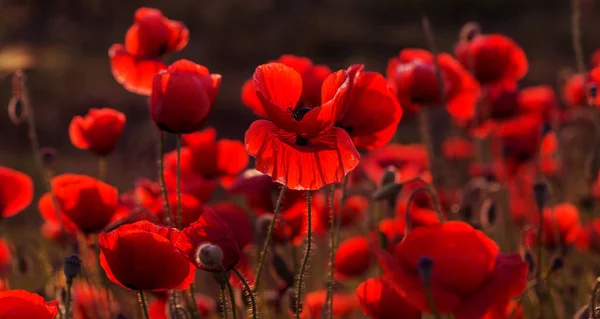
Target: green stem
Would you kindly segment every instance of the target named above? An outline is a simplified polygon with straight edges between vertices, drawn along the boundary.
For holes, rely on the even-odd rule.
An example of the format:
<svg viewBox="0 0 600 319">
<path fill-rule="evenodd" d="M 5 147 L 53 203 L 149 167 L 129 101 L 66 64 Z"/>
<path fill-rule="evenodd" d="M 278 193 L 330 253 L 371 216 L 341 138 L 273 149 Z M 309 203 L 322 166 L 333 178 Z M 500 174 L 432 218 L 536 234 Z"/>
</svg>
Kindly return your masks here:
<svg viewBox="0 0 600 319">
<path fill-rule="evenodd" d="M 139 290 L 138 293 L 138 297 L 139 303 L 145 319 L 150 319 L 148 312 L 145 298 L 143 290 Z"/>
<path fill-rule="evenodd" d="M 158 145 L 159 169 L 159 174 L 161 190 L 163 196 L 164 202 L 163 210 L 165 211 L 165 222 L 169 227 L 173 227 L 171 215 L 171 211 L 166 184 L 164 172 L 164 155 L 165 143 L 166 135 L 159 131 L 160 136 Z"/>
<path fill-rule="evenodd" d="M 312 242 L 312 215 L 311 210 L 312 206 L 311 195 L 311 191 L 307 190 L 306 195 L 307 193 L 307 242 L 304 256 L 303 261 L 301 265 L 299 274 L 296 295 L 296 301 L 295 318 L 298 319 L 300 318 L 302 299 L 301 295 L 304 275 L 309 259 L 311 250 Z"/>
<path fill-rule="evenodd" d="M 237 268 L 232 268 L 233 271 L 244 286 L 249 297 L 252 310 L 252 317 L 253 319 L 257 319 L 258 318 L 257 314 L 257 310 L 255 298 L 252 290 L 244 277 Z"/>
<path fill-rule="evenodd" d="M 181 134 L 177 134 L 176 155 L 177 153 L 176 176 L 176 182 L 177 204 L 177 228 L 181 230 L 182 228 L 182 216 L 181 193 Z"/>
<path fill-rule="evenodd" d="M 98 179 L 101 181 L 106 181 L 107 177 L 107 160 L 106 156 L 102 156 L 98 157 Z"/>
<path fill-rule="evenodd" d="M 335 184 L 333 184 L 330 191 L 329 206 L 330 235 L 330 267 L 329 280 L 327 288 L 326 304 L 327 306 L 327 318 L 332 319 L 333 315 L 333 293 L 334 279 L 335 271 L 334 273 L 335 259 L 335 248 L 336 250 L 335 241 L 336 227 L 337 221 L 335 213 L 334 201 L 335 191 Z M 338 215 L 340 217 L 343 203 L 343 201 L 338 208 Z"/>
<path fill-rule="evenodd" d="M 596 279 L 596 283 L 593 289 L 589 308 L 593 319 L 599 319 L 598 313 L 596 310 L 596 301 L 598 293 L 600 289 L 600 277 Z"/>
<path fill-rule="evenodd" d="M 227 319 L 228 318 L 227 305 L 226 291 L 225 287 L 221 287 L 220 292 L 221 301 L 222 307 L 222 312 L 221 314 L 223 319 Z"/>
<path fill-rule="evenodd" d="M 284 186 L 282 186 L 279 196 L 277 200 L 274 213 L 268 229 L 267 236 L 265 240 L 260 254 L 259 261 L 256 272 L 256 278 L 254 288 L 255 293 L 258 289 L 259 284 L 267 252 L 269 247 L 273 232 L 281 207 L 282 200 L 284 195 L 287 188 Z"/>
<path fill-rule="evenodd" d="M 70 308 L 71 296 L 71 292 L 72 284 L 73 284 L 72 280 L 68 280 L 66 284 L 65 309 L 65 319 L 69 319 L 70 315 Z"/>
<path fill-rule="evenodd" d="M 225 282 L 228 291 L 231 304 L 232 316 L 233 314 L 233 319 L 237 319 L 237 308 L 234 294 L 233 289 L 229 280 L 225 274 L 225 270 L 221 272 L 222 277 Z M 227 305 L 225 302 L 224 306 L 226 309 Z"/>
<path fill-rule="evenodd" d="M 192 282 L 189 289 L 192 304 L 190 306 L 191 311 L 194 318 L 200 319 L 201 318 L 200 315 L 198 305 L 195 298 L 196 294 L 195 284 L 196 283 Z"/>
</svg>

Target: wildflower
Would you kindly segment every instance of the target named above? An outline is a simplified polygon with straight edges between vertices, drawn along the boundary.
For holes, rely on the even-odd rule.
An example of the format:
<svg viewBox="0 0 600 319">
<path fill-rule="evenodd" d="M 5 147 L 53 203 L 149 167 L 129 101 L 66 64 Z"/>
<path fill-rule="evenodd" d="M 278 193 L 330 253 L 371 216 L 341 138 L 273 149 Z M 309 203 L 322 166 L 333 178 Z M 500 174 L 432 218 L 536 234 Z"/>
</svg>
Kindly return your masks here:
<svg viewBox="0 0 600 319">
<path fill-rule="evenodd" d="M 2 198 L 0 205 L 0 209 L 1 217 L 4 218 L 10 217 L 19 213 L 27 207 L 31 202 L 33 198 L 33 181 L 29 176 L 21 172 L 5 167 L 0 167 L 0 185 L 3 185 L 0 189 L 0 198 Z"/>
<path fill-rule="evenodd" d="M 391 319 L 396 318 L 417 319 L 421 318 L 421 312 L 408 303 L 405 297 L 398 293 L 389 282 L 382 277 L 378 277 L 369 279 L 361 283 L 356 290 L 357 295 L 360 302 L 363 313 L 373 319 Z"/>
<path fill-rule="evenodd" d="M 359 277 L 365 274 L 368 270 L 373 260 L 373 256 L 370 248 L 368 239 L 360 236 L 348 238 L 342 241 L 336 251 L 335 258 L 335 272 L 336 278 L 342 280 L 351 277 Z"/>
<path fill-rule="evenodd" d="M 59 304 L 56 300 L 49 302 L 45 302 L 44 298 L 37 294 L 22 290 L 8 290 L 0 292 L 0 317 L 8 319 L 34 318 L 45 319 L 53 319 L 57 317 L 59 309 L 58 308 Z"/>
<path fill-rule="evenodd" d="M 124 114 L 115 110 L 107 108 L 97 109 L 92 108 L 85 117 L 78 116 L 74 117 L 69 126 L 69 136 L 74 146 L 80 149 L 87 149 L 99 156 L 105 156 L 112 152 L 115 148 L 126 121 Z"/>
</svg>

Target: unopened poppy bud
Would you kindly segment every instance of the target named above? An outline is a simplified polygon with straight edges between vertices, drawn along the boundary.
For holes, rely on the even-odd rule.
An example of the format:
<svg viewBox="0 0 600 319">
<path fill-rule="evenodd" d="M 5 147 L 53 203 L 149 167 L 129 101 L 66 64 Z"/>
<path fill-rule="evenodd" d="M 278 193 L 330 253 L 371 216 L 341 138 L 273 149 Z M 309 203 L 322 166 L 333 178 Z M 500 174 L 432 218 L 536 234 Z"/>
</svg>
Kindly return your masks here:
<svg viewBox="0 0 600 319">
<path fill-rule="evenodd" d="M 540 181 L 541 182 L 536 182 L 533 188 L 534 194 L 534 198 L 536 202 L 537 207 L 540 212 L 542 211 L 548 195 L 547 193 L 548 189 L 546 184 L 545 183 Z"/>
<path fill-rule="evenodd" d="M 553 258 L 550 269 L 551 272 L 561 269 L 564 265 L 564 259 L 561 257 L 563 256 L 557 256 Z"/>
<path fill-rule="evenodd" d="M 461 28 L 459 36 L 461 41 L 471 41 L 473 38 L 481 33 L 481 27 L 479 23 L 472 21 L 468 22 Z"/>
<path fill-rule="evenodd" d="M 45 147 L 40 149 L 40 153 L 43 163 L 45 166 L 49 166 L 53 164 L 56 157 L 57 152 L 55 148 L 49 147 Z"/>
<path fill-rule="evenodd" d="M 64 262 L 64 266 L 63 270 L 66 278 L 67 284 L 68 284 L 72 283 L 73 279 L 80 273 L 81 269 L 81 264 L 82 262 L 80 258 L 76 255 L 70 255 L 65 257 Z"/>
<path fill-rule="evenodd" d="M 417 267 L 417 268 L 419 275 L 423 281 L 423 282 L 427 283 L 430 281 L 432 272 L 433 264 L 433 260 L 428 256 L 421 256 L 418 262 Z"/>
<path fill-rule="evenodd" d="M 388 166 L 385 171 L 382 178 L 381 183 L 381 185 L 386 185 L 392 183 L 396 180 L 397 170 L 394 166 Z"/>
<path fill-rule="evenodd" d="M 223 253 L 220 247 L 215 245 L 206 243 L 201 245 L 198 249 L 197 254 L 197 263 L 203 265 L 208 268 L 218 269 L 222 267 L 222 263 Z"/>
<path fill-rule="evenodd" d="M 527 250 L 524 255 L 524 259 L 527 263 L 529 267 L 528 268 L 528 273 L 533 273 L 535 268 L 535 261 L 533 255 L 531 251 Z"/>
</svg>

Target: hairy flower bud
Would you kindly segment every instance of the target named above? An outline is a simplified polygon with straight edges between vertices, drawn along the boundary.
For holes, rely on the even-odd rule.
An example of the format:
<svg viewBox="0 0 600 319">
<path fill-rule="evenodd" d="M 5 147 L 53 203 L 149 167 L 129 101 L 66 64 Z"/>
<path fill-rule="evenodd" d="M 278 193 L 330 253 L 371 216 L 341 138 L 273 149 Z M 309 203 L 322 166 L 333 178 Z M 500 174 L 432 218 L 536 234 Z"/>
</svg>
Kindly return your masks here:
<svg viewBox="0 0 600 319">
<path fill-rule="evenodd" d="M 222 263 L 223 253 L 220 247 L 207 243 L 200 245 L 197 251 L 197 263 L 203 265 L 208 268 L 219 269 L 222 267 Z"/>
<path fill-rule="evenodd" d="M 64 268 L 63 270 L 68 284 L 72 283 L 73 279 L 80 273 L 81 269 L 81 265 L 82 261 L 81 260 L 78 256 L 74 255 L 70 255 L 65 257 L 64 262 Z"/>
</svg>

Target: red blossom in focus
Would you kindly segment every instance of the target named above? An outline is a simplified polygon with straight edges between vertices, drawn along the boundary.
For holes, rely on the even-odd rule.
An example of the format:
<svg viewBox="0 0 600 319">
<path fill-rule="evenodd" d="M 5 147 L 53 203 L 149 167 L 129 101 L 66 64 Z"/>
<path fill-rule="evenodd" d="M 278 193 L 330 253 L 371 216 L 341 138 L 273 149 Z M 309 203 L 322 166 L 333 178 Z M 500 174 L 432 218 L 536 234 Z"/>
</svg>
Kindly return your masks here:
<svg viewBox="0 0 600 319">
<path fill-rule="evenodd" d="M 73 174 L 63 174 L 57 176 L 52 179 L 52 189 L 56 197 L 61 212 L 61 216 L 65 225 L 71 224 L 84 233 L 92 233 L 100 231 L 106 227 L 113 217 L 119 204 L 119 198 L 117 189 L 110 185 L 88 176 Z"/>
<path fill-rule="evenodd" d="M 44 298 L 40 295 L 23 290 L 8 290 L 0 292 L 0 318 L 7 319 L 23 319 L 27 318 L 46 319 L 52 319 L 57 318 L 59 310 L 59 302 L 55 300 L 50 302 L 45 302 Z"/>
<path fill-rule="evenodd" d="M 0 209 L 1 217 L 4 218 L 10 217 L 19 213 L 27 207 L 31 202 L 33 198 L 33 180 L 27 175 L 18 171 L 5 167 L 0 167 Z"/>
<path fill-rule="evenodd" d="M 526 288 L 528 265 L 519 255 L 499 253 L 499 249 L 494 241 L 464 222 L 451 221 L 434 226 L 417 228 L 411 231 L 403 241 L 398 244 L 393 255 L 378 250 L 378 257 L 384 271 L 384 278 L 390 282 L 401 296 L 405 296 L 409 303 L 423 312 L 431 312 L 426 296 L 423 283 L 417 268 L 424 255 L 432 260 L 430 285 L 437 310 L 441 313 L 452 313 L 456 319 L 473 319 L 480 318 L 489 310 L 520 294 Z"/>
<path fill-rule="evenodd" d="M 221 83 L 221 74 L 210 74 L 207 68 L 187 60 L 182 59 L 173 63 L 165 70 L 160 72 L 154 77 L 152 85 L 152 92 L 150 100 L 150 112 L 152 120 L 163 131 L 179 134 L 196 132 L 204 125 L 213 106 Z"/>
<path fill-rule="evenodd" d="M 368 239 L 360 236 L 355 237 L 351 237 L 344 240 L 340 243 L 335 255 L 335 267 L 334 269 L 337 280 L 343 280 L 350 277 L 359 277 L 365 274 L 368 270 L 373 261 L 373 257 Z"/>
<path fill-rule="evenodd" d="M 153 77 L 160 71 L 166 68 L 160 58 L 165 54 L 181 50 L 188 44 L 189 31 L 181 22 L 167 19 L 160 10 L 143 7 L 136 10 L 134 17 L 134 23 L 128 30 L 126 34 L 124 44 L 113 44 L 108 53 L 110 59 L 111 69 L 114 77 L 126 89 L 134 93 L 147 96 L 151 94 Z"/>
<path fill-rule="evenodd" d="M 343 110 L 349 87 L 349 78 L 347 73 L 341 70 L 330 75 L 324 80 L 321 89 L 321 98 L 316 101 L 304 100 L 302 94 L 305 84 L 301 75 L 295 70 L 280 63 L 270 63 L 257 67 L 254 76 L 255 91 L 270 121 L 260 120 L 253 122 L 245 134 L 246 151 L 256 159 L 256 169 L 272 177 L 272 180 L 282 184 L 291 189 L 302 190 L 317 190 L 327 185 L 339 182 L 359 164 L 360 157 L 349 136 L 343 129 L 333 127 L 336 120 Z"/>
<path fill-rule="evenodd" d="M 472 70 L 475 77 L 480 83 L 484 85 L 498 83 L 514 83 L 523 78 L 528 71 L 528 63 L 527 58 L 522 48 L 511 39 L 503 35 L 497 34 L 485 34 L 483 35 L 476 35 L 472 40 L 464 40 L 458 43 L 455 48 L 455 55 L 462 65 L 468 70 Z"/>
<path fill-rule="evenodd" d="M 322 319 L 323 317 L 327 291 L 325 290 L 318 290 L 307 293 L 303 305 L 303 309 L 300 315 L 300 319 Z M 333 305 L 333 318 L 339 319 L 348 317 L 349 316 L 360 308 L 358 300 L 355 293 L 341 292 L 334 292 Z"/>
<path fill-rule="evenodd" d="M 386 170 L 390 167 L 396 168 L 397 173 L 396 183 L 419 177 L 429 181 L 430 177 L 428 170 L 428 157 L 426 149 L 421 145 L 412 145 L 390 144 L 382 148 L 372 151 L 365 156 L 361 167 L 367 177 L 375 184 L 379 184 Z"/>
<path fill-rule="evenodd" d="M 431 107 L 442 103 L 434 63 L 434 57 L 430 52 L 420 49 L 403 49 L 398 56 L 390 59 L 387 68 L 387 78 L 390 83 L 407 115 L 415 115 L 421 107 Z M 438 55 L 437 59 L 443 84 L 443 92 L 448 112 L 460 123 L 471 119 L 475 114 L 475 106 L 480 93 L 480 88 L 477 82 L 452 56 L 443 53 Z"/>
<path fill-rule="evenodd" d="M 126 119 L 124 114 L 118 111 L 108 108 L 97 109 L 91 108 L 86 116 L 75 116 L 72 120 L 69 127 L 69 134 L 72 144 L 79 149 L 86 149 L 99 156 L 104 156 L 110 154 L 115 148 L 125 124 Z"/>
<path fill-rule="evenodd" d="M 350 80 L 350 86 L 349 93 L 346 99 L 346 104 L 345 109 L 340 118 L 337 119 L 337 126 L 345 129 L 352 139 L 356 147 L 369 150 L 381 147 L 389 143 L 395 134 L 399 122 L 402 116 L 402 110 L 397 100 L 386 79 L 380 73 L 364 71 L 364 65 L 352 65 L 347 70 Z"/>
<path fill-rule="evenodd" d="M 183 257 L 198 268 L 206 271 L 215 272 L 232 269 L 238 262 L 240 258 L 240 248 L 236 236 L 228 225 L 220 217 L 210 210 L 205 210 L 197 221 L 182 230 L 177 237 L 173 241 L 177 249 Z"/>
<path fill-rule="evenodd" d="M 321 86 L 325 79 L 332 73 L 328 66 L 322 65 L 314 65 L 309 58 L 287 54 L 282 56 L 277 60 L 271 62 L 277 62 L 285 65 L 293 69 L 301 75 L 303 82 L 301 97 L 303 100 L 311 102 L 315 105 L 318 105 L 321 98 Z M 267 114 L 262 104 L 255 91 L 255 84 L 253 79 L 249 79 L 243 84 L 241 94 L 242 102 L 258 116 L 262 118 L 267 118 Z"/>
<path fill-rule="evenodd" d="M 180 233 L 175 229 L 156 225 L 146 221 L 140 221 L 135 223 L 121 226 L 115 230 L 99 235 L 100 255 L 100 264 L 109 279 L 114 283 L 131 290 L 144 290 L 157 292 L 175 289 L 185 289 L 194 281 L 195 270 L 194 265 L 185 260 L 178 252 L 172 242 Z"/>
<path fill-rule="evenodd" d="M 410 319 L 421 319 L 421 312 L 408 303 L 405 297 L 398 293 L 389 282 L 382 277 L 367 279 L 359 285 L 356 291 L 363 313 L 373 319 L 393 319 L 397 318 Z"/>
<path fill-rule="evenodd" d="M 369 199 L 360 195 L 352 195 L 348 196 L 345 199 L 340 213 L 340 202 L 342 195 L 341 189 L 336 189 L 333 200 L 334 212 L 335 221 L 341 212 L 340 221 L 340 226 L 344 227 L 353 225 L 355 222 L 360 221 L 367 210 L 369 205 Z M 326 233 L 330 228 L 330 205 L 331 193 L 317 193 L 314 197 L 315 210 L 314 211 L 316 217 L 313 222 L 313 228 L 316 233 Z"/>
</svg>

